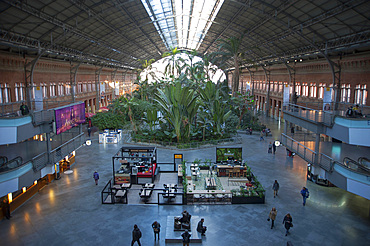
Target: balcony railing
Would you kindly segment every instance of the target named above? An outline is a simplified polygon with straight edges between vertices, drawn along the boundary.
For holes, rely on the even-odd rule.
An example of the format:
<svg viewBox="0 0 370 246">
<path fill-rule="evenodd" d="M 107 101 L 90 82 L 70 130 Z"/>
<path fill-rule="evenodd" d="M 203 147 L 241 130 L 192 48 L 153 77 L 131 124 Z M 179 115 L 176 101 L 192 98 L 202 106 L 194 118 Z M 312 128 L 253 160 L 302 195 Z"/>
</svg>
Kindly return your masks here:
<svg viewBox="0 0 370 246">
<path fill-rule="evenodd" d="M 47 152 L 44 152 L 40 154 L 32 159 L 33 167 L 33 169 L 35 172 L 40 170 L 49 164 L 53 164 L 58 162 L 75 150 L 77 149 L 83 144 L 84 140 L 84 133 L 82 133 L 68 141 L 51 151 L 50 155 L 50 159 L 48 163 L 48 156 Z"/>
<path fill-rule="evenodd" d="M 292 115 L 299 118 L 303 118 L 314 122 L 321 123 L 322 123 L 328 126 L 332 126 L 334 122 L 334 116 L 333 112 L 327 111 L 318 110 L 310 108 L 305 107 L 300 105 L 292 104 L 288 103 L 283 106 L 283 111 L 284 113 Z"/>
</svg>

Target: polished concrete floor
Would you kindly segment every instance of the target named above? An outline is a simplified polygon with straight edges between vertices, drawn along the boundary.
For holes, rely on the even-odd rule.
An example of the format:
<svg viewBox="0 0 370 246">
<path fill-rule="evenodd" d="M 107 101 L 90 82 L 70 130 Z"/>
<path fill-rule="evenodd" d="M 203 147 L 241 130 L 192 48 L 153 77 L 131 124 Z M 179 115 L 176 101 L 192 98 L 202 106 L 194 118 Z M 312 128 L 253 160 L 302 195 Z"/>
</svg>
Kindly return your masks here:
<svg viewBox="0 0 370 246">
<path fill-rule="evenodd" d="M 166 224 L 167 216 L 179 215 L 185 209 L 195 216 L 203 217 L 208 230 L 201 245 L 215 246 L 274 245 L 286 245 L 289 240 L 295 245 L 370 245 L 370 222 L 369 218 L 370 201 L 334 187 L 322 187 L 305 180 L 306 163 L 298 157 L 291 158 L 286 156 L 285 148 L 279 147 L 275 156 L 267 153 L 268 143 L 279 136 L 282 128 L 276 120 L 265 120 L 266 124 L 272 129 L 273 137 L 267 137 L 266 141 L 259 141 L 259 135 L 242 135 L 243 143 L 236 146 L 243 146 L 243 158 L 252 168 L 253 172 L 266 189 L 266 204 L 226 205 L 189 205 L 185 206 L 129 205 L 120 204 L 108 205 L 101 205 L 101 192 L 105 184 L 112 176 L 112 157 L 122 144 L 99 145 L 97 136 L 93 136 L 93 145 L 85 146 L 76 151 L 76 163 L 72 168 L 73 174 L 62 174 L 62 178 L 49 184 L 25 204 L 13 212 L 11 220 L 0 221 L 0 245 L 130 245 L 133 226 L 136 223 L 143 232 L 142 245 L 165 245 Z M 173 153 L 183 153 L 185 160 L 191 161 L 196 158 L 204 160 L 209 159 L 215 160 L 215 147 L 193 150 L 175 150 L 158 148 L 158 162 L 173 162 Z M 286 237 L 282 222 L 285 213 L 292 214 L 294 226 Z M 161 237 L 158 243 L 154 241 L 151 225 L 155 219 L 162 224 Z M 275 228 L 271 229 L 267 217 L 272 207 L 276 207 L 278 212 Z M 306 206 L 302 206 L 302 199 L 299 192 L 303 186 L 307 186 L 311 194 Z M 278 198 L 273 198 L 272 185 L 276 178 L 281 185 Z M 96 169 L 100 174 L 99 185 L 95 185 L 92 175 Z M 181 244 L 168 244 L 176 246 Z"/>
</svg>

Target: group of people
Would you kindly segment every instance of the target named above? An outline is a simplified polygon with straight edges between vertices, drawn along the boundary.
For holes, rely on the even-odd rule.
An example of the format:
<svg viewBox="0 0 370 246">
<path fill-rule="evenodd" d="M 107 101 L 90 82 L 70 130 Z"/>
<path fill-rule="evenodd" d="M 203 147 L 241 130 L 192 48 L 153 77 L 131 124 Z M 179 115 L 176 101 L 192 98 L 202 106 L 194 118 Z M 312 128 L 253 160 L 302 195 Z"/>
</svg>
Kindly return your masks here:
<svg viewBox="0 0 370 246">
<path fill-rule="evenodd" d="M 352 118 L 355 117 L 362 117 L 363 115 L 360 110 L 359 105 L 355 105 L 357 106 L 352 107 L 354 106 L 350 106 L 347 110 L 346 113 L 346 117 Z"/>
<path fill-rule="evenodd" d="M 291 227 L 293 227 L 292 218 L 292 217 L 289 212 L 284 216 L 283 221 L 283 223 L 286 230 L 285 235 L 286 236 L 287 236 Z M 277 215 L 277 211 L 275 207 L 273 207 L 269 213 L 268 219 L 266 220 L 270 221 L 271 219 L 271 229 L 273 229 L 275 220 Z M 307 188 L 305 187 L 304 186 L 300 192 L 300 193 L 303 199 L 303 206 L 307 205 L 306 204 L 306 200 L 309 196 L 309 192 Z M 274 199 L 277 195 L 278 197 L 278 193 L 280 186 L 277 180 L 275 180 L 273 184 L 272 188 L 274 192 Z"/>
<path fill-rule="evenodd" d="M 142 234 L 140 230 L 136 224 L 135 223 L 132 233 L 132 239 L 131 246 L 132 246 L 137 242 L 139 246 L 141 246 L 140 238 L 142 237 Z M 155 241 L 160 239 L 160 230 L 161 226 L 159 222 L 158 221 L 154 221 L 152 225 L 154 236 Z M 204 224 L 204 218 L 201 218 L 197 225 L 197 231 L 203 236 L 205 236 L 205 231 L 206 233 L 207 228 Z M 183 246 L 187 245 L 188 246 L 189 246 L 191 235 L 188 230 L 186 230 L 180 235 L 183 239 Z M 182 218 L 179 220 L 183 223 L 190 223 L 191 215 L 185 209 L 182 213 Z"/>
</svg>

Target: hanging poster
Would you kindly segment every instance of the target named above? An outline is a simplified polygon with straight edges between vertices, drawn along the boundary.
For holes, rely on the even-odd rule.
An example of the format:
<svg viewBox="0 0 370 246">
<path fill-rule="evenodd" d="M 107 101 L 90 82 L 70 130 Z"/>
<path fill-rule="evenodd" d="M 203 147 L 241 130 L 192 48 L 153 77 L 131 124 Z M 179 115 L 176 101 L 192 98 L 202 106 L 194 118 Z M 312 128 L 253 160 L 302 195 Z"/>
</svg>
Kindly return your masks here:
<svg viewBox="0 0 370 246">
<path fill-rule="evenodd" d="M 332 94 L 332 88 L 328 87 L 326 87 L 324 91 L 323 104 L 323 109 L 324 111 L 328 111 L 332 110 L 332 101 L 333 103 Z"/>
<path fill-rule="evenodd" d="M 284 85 L 283 98 L 283 106 L 287 106 L 285 105 L 289 104 L 290 89 L 288 84 L 286 84 Z"/>
<path fill-rule="evenodd" d="M 43 110 L 43 94 L 40 86 L 36 86 L 34 92 L 35 90 L 35 111 L 39 111 Z"/>
</svg>

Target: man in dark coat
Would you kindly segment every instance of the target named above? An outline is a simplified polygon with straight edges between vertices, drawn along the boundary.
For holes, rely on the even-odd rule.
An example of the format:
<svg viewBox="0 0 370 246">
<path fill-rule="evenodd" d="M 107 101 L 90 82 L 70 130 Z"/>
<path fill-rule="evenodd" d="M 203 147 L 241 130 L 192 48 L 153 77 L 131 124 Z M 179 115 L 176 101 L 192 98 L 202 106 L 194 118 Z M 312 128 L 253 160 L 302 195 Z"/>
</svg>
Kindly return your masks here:
<svg viewBox="0 0 370 246">
<path fill-rule="evenodd" d="M 155 241 L 156 239 L 156 234 L 158 237 L 158 241 L 160 238 L 160 223 L 156 222 L 158 221 L 153 221 L 155 222 L 152 224 L 152 226 L 154 233 Z"/>
<path fill-rule="evenodd" d="M 183 239 L 183 246 L 189 246 L 191 234 L 187 231 L 189 230 L 185 230 L 185 232 L 181 235 Z"/>
<path fill-rule="evenodd" d="M 204 218 L 200 218 L 202 219 L 198 222 L 197 229 L 197 231 L 201 233 L 202 236 L 205 236 L 206 226 L 203 225 L 204 221 Z"/>
<path fill-rule="evenodd" d="M 141 231 L 140 230 L 136 224 L 134 225 L 134 229 L 132 233 L 132 241 L 131 246 L 133 246 L 135 242 L 138 242 L 138 245 L 141 246 L 140 239 L 142 235 Z"/>
</svg>

